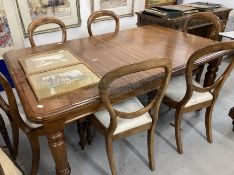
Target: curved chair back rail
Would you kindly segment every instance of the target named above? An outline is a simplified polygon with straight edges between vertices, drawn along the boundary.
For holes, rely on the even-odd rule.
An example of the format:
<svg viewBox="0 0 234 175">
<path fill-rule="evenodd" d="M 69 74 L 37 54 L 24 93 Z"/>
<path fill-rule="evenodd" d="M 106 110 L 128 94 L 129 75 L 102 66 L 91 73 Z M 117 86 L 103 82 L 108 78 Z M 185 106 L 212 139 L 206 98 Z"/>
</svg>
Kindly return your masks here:
<svg viewBox="0 0 234 175">
<path fill-rule="evenodd" d="M 206 20 L 212 23 L 213 25 L 210 33 L 208 39 L 217 40 L 218 42 L 219 38 L 219 32 L 221 32 L 222 28 L 221 22 L 219 18 L 219 17 L 214 14 L 210 12 L 199 12 L 201 13 L 197 13 L 190 15 L 192 16 L 189 16 L 184 25 L 184 29 L 183 30 L 186 34 L 189 29 L 189 25 L 192 21 L 197 19 L 198 20 Z"/>
<path fill-rule="evenodd" d="M 10 85 L 6 78 L 0 73 L 0 84 L 3 88 L 6 93 L 7 98 L 6 102 L 0 94 L 0 108 L 5 112 L 9 119 L 11 124 L 12 129 L 13 143 L 13 154 L 14 158 L 16 156 L 18 152 L 19 138 L 19 129 L 21 129 L 27 136 L 30 142 L 32 150 L 32 163 L 31 167 L 30 174 L 37 174 L 38 168 L 39 168 L 40 152 L 40 148 L 39 141 L 38 139 L 39 135 L 44 135 L 44 133 L 42 129 L 42 126 L 34 124 L 33 126 L 28 120 L 26 124 L 26 115 L 24 121 L 23 117 L 23 113 L 22 116 L 20 115 L 16 99 L 13 90 L 12 90 Z"/>
<path fill-rule="evenodd" d="M 114 19 L 116 23 L 115 32 L 116 34 L 119 30 L 119 26 L 120 26 L 119 22 L 119 18 L 118 15 L 111 11 L 107 10 L 100 10 L 102 11 L 97 11 L 91 14 L 88 19 L 87 24 L 88 32 L 90 36 L 93 36 L 92 30 L 91 28 L 92 22 L 96 20 L 97 18 L 107 16 L 114 18 Z"/>
<path fill-rule="evenodd" d="M 129 65 L 118 68 L 110 72 L 103 76 L 100 82 L 98 87 L 100 96 L 104 104 L 104 105 L 110 114 L 111 120 L 111 122 L 109 128 L 110 133 L 113 133 L 116 128 L 117 124 L 117 117 L 123 118 L 125 119 L 129 119 L 138 117 L 145 113 L 150 111 L 152 109 L 153 112 L 151 116 L 153 120 L 153 123 L 156 119 L 157 121 L 158 110 L 163 97 L 165 92 L 166 87 L 170 79 L 172 70 L 171 66 L 171 62 L 167 59 L 164 58 L 160 59 L 153 59 L 134 64 Z M 126 112 L 119 111 L 113 108 L 110 101 L 109 92 L 108 90 L 111 83 L 115 80 L 121 77 L 131 74 L 147 70 L 154 69 L 156 68 L 164 68 L 165 70 L 165 75 L 163 78 L 163 80 L 161 85 L 157 92 L 157 94 L 151 102 L 145 107 L 137 111 L 128 113 Z"/>
<path fill-rule="evenodd" d="M 17 102 L 15 98 L 15 96 L 10 84 L 9 83 L 7 79 L 6 79 L 2 73 L 0 73 L 0 84 L 3 88 L 6 93 L 7 101 L 0 95 L 0 107 L 6 114 L 9 117 L 10 121 L 14 121 L 15 124 L 16 122 L 20 125 L 21 125 L 23 130 L 26 131 L 27 131 L 28 127 L 22 119 L 19 113 Z M 12 125 L 12 122 L 11 123 Z"/>
<path fill-rule="evenodd" d="M 47 24 L 55 24 L 59 25 L 62 31 L 62 42 L 66 42 L 67 40 L 67 36 L 66 27 L 64 23 L 60 20 L 56 18 L 52 17 L 44 17 L 37 19 L 31 22 L 28 27 L 29 40 L 32 47 L 35 47 L 36 46 L 33 38 L 33 34 L 36 28 L 38 28 L 40 26 Z"/>
<path fill-rule="evenodd" d="M 234 43 L 233 41 L 231 42 L 226 42 L 213 44 L 199 50 L 198 50 L 191 55 L 188 61 L 186 68 L 186 78 L 187 90 L 185 95 L 182 101 L 184 101 L 184 103 L 190 99 L 193 93 L 193 91 L 200 92 L 210 92 L 213 96 L 214 98 L 213 100 L 214 102 L 217 98 L 222 86 L 229 75 L 233 69 L 234 65 L 234 55 L 231 56 L 232 58 L 229 64 L 225 70 L 222 74 L 213 84 L 208 87 L 199 87 L 193 84 L 192 77 L 192 72 L 194 68 L 195 62 L 201 58 L 202 57 L 213 53 L 230 50 L 231 51 L 233 51 L 234 49 Z M 215 58 L 218 59 L 220 58 Z"/>
</svg>

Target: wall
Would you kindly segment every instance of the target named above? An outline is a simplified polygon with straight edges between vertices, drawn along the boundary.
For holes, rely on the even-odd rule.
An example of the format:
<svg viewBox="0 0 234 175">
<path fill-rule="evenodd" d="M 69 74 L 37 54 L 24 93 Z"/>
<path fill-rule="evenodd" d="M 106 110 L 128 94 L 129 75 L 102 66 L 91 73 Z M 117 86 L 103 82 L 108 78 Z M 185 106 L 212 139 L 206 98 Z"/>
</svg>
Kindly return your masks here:
<svg viewBox="0 0 234 175">
<path fill-rule="evenodd" d="M 91 12 L 90 6 L 90 0 L 80 0 L 80 4 L 81 18 L 82 22 L 81 27 L 68 29 L 68 38 L 69 40 L 78 38 L 87 37 L 88 36 L 86 24 L 87 19 Z M 55 32 L 51 33 L 36 35 L 35 37 L 35 41 L 37 45 L 39 45 L 56 42 L 60 41 L 61 37 L 61 33 L 59 32 Z M 104 21 L 94 24 L 94 30 L 95 34 L 100 34 L 110 32 L 114 30 L 114 21 L 110 20 L 106 21 Z M 137 19 L 135 14 L 133 17 L 129 17 L 121 18 L 120 21 L 120 30 L 125 30 L 127 29 L 136 27 L 136 23 Z M 217 3 L 221 3 L 228 7 L 233 8 L 234 8 L 234 1 L 232 0 L 183 0 L 183 3 L 186 3 L 200 1 Z M 135 0 L 135 11 L 140 11 L 144 9 L 145 1 L 146 0 Z M 232 18 L 227 27 L 227 30 L 233 30 L 234 28 L 234 21 Z M 28 39 L 25 39 L 25 45 L 26 47 L 30 47 Z M 182 2 L 182 0 L 177 1 Z"/>
<path fill-rule="evenodd" d="M 71 29 L 68 29 L 68 39 L 74 39 L 78 38 L 87 37 L 88 35 L 86 23 L 89 15 L 90 15 L 91 11 L 90 7 L 90 0 L 80 0 L 81 17 L 82 23 L 80 27 Z M 61 40 L 61 36 L 60 32 L 55 32 L 53 33 L 43 34 L 35 36 L 35 41 L 38 45 L 42 44 L 51 43 Z M 109 32 L 114 31 L 114 21 L 110 20 L 106 20 L 108 21 L 104 21 L 93 24 L 94 32 L 96 34 L 100 34 Z M 137 19 L 135 14 L 133 17 L 129 17 L 121 18 L 120 21 L 120 30 L 125 30 L 127 29 L 136 27 L 136 23 Z M 135 11 L 140 11 L 144 9 L 144 0 L 135 0 Z M 28 47 L 30 46 L 27 38 L 25 41 L 26 46 Z"/>
</svg>

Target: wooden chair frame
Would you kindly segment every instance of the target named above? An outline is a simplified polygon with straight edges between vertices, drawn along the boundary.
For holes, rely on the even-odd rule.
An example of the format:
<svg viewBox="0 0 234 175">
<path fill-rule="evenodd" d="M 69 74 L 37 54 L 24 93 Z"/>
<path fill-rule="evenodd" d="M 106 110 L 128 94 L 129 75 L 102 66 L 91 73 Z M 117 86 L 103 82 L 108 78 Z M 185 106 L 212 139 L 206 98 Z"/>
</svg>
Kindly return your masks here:
<svg viewBox="0 0 234 175">
<path fill-rule="evenodd" d="M 193 84 L 192 79 L 192 74 L 195 64 L 195 62 L 204 56 L 213 53 L 226 50 L 233 50 L 234 48 L 234 42 L 224 42 L 222 43 L 217 43 L 206 47 L 196 51 L 190 57 L 187 64 L 185 73 L 186 81 L 186 91 L 185 95 L 182 100 L 178 102 L 171 99 L 165 96 L 163 100 L 163 102 L 171 108 L 175 108 L 176 109 L 175 120 L 175 133 L 177 148 L 178 152 L 181 154 L 183 153 L 180 130 L 182 115 L 184 113 L 190 112 L 202 109 L 202 108 L 206 108 L 205 121 L 207 139 L 209 143 L 212 143 L 213 139 L 212 138 L 212 132 L 211 121 L 213 108 L 216 101 L 218 97 L 220 91 L 225 81 L 232 70 L 234 66 L 234 58 L 232 58 L 231 62 L 223 73 L 213 84 L 208 87 L 199 87 Z M 199 93 L 209 92 L 213 95 L 213 99 L 212 100 L 186 107 L 185 106 L 192 96 L 194 92 L 201 92 Z M 220 58 L 216 58 L 214 59 L 218 59 Z"/>
<path fill-rule="evenodd" d="M 189 16 L 187 20 L 186 20 L 184 25 L 183 32 L 185 32 L 186 35 L 189 29 L 189 25 L 193 20 L 200 19 L 209 21 L 213 24 L 211 30 L 210 34 L 209 35 L 208 39 L 211 39 L 216 41 L 220 41 L 219 32 L 221 32 L 223 29 L 221 22 L 221 21 L 218 16 L 210 12 L 198 12 L 200 13 L 196 13 Z M 196 81 L 199 82 L 200 82 L 201 76 L 204 69 L 204 65 L 200 65 L 194 72 L 195 75 L 196 73 Z"/>
<path fill-rule="evenodd" d="M 214 14 L 210 12 L 198 12 L 200 13 L 196 13 L 189 16 L 184 25 L 183 32 L 187 33 L 189 29 L 189 25 L 191 22 L 192 21 L 196 19 L 203 19 L 209 21 L 213 23 L 213 26 L 209 37 L 207 38 L 210 39 L 214 40 L 219 41 L 219 32 L 221 32 L 222 28 L 221 19 L 220 21 L 219 17 Z"/>
<path fill-rule="evenodd" d="M 5 141 L 6 146 L 8 149 L 11 155 L 11 156 L 15 158 L 14 151 L 13 153 L 13 148 L 11 142 L 6 128 L 5 123 L 1 114 L 0 115 L 0 132 L 2 136 L 4 141 Z M 1 100 L 1 96 L 0 98 Z M 1 107 L 1 103 L 0 105 Z"/>
<path fill-rule="evenodd" d="M 114 19 L 116 23 L 115 32 L 116 34 L 119 30 L 119 26 L 120 26 L 119 22 L 119 18 L 118 15 L 111 11 L 107 10 L 100 10 L 102 11 L 97 11 L 91 14 L 88 19 L 87 24 L 88 32 L 90 36 L 93 36 L 92 30 L 91 28 L 92 22 L 96 20 L 96 19 L 100 17 L 107 16 L 114 18 Z"/>
<path fill-rule="evenodd" d="M 67 36 L 66 27 L 64 23 L 60 20 L 56 18 L 52 17 L 43 17 L 38 19 L 37 19 L 31 22 L 29 26 L 28 25 L 29 40 L 32 47 L 35 47 L 36 46 L 33 38 L 33 34 L 36 28 L 38 28 L 40 26 L 47 24 L 55 24 L 59 25 L 62 31 L 62 42 L 66 42 L 67 40 Z"/>
<path fill-rule="evenodd" d="M 30 175 L 36 175 L 38 170 L 40 157 L 40 147 L 38 137 L 45 134 L 42 127 L 34 128 L 32 128 L 25 123 L 22 119 L 20 115 L 15 97 L 12 89 L 9 83 L 5 77 L 0 73 L 0 83 L 6 93 L 7 97 L 7 103 L 0 95 L 0 107 L 6 114 L 11 122 L 13 134 L 13 150 L 14 156 L 16 156 L 18 152 L 19 138 L 19 129 L 21 129 L 27 136 L 30 142 L 32 151 L 32 164 L 30 172 Z"/>
<path fill-rule="evenodd" d="M 112 175 L 116 175 L 116 169 L 114 160 L 112 142 L 117 139 L 132 135 L 139 132 L 144 130 L 148 130 L 148 134 L 147 138 L 148 142 L 148 150 L 149 166 L 151 170 L 155 170 L 154 155 L 154 133 L 156 122 L 158 118 L 158 111 L 164 94 L 168 83 L 170 79 L 172 70 L 171 62 L 167 59 L 153 59 L 134 64 L 121 67 L 114 70 L 104 75 L 98 85 L 100 97 L 105 107 L 110 115 L 110 124 L 108 128 L 106 128 L 94 117 L 92 117 L 94 124 L 101 133 L 105 136 L 106 148 L 108 158 L 112 174 Z M 156 68 L 165 68 L 165 75 L 163 78 L 161 86 L 158 90 L 157 94 L 149 104 L 145 107 L 135 112 L 128 113 L 119 111 L 114 109 L 112 105 L 108 90 L 111 83 L 116 79 L 130 74 L 152 69 Z M 117 116 L 126 119 L 130 119 L 138 117 L 145 113 L 150 112 L 152 119 L 152 123 L 146 124 L 126 131 L 118 134 L 114 135 L 113 134 L 117 127 Z"/>
</svg>

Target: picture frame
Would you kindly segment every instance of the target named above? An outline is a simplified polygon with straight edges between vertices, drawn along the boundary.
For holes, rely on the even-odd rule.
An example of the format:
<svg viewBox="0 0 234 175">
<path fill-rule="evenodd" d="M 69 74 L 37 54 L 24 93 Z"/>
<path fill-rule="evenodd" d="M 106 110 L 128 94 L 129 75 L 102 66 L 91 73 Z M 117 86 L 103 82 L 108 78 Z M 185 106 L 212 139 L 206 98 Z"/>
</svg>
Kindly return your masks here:
<svg viewBox="0 0 234 175">
<path fill-rule="evenodd" d="M 41 17 L 49 16 L 58 18 L 64 22 L 66 26 L 66 28 L 70 28 L 77 27 L 81 25 L 80 8 L 80 0 L 16 0 L 17 5 L 21 23 L 22 24 L 23 32 L 25 37 L 28 37 L 28 32 L 27 30 L 28 26 L 32 21 Z M 35 30 L 35 34 L 46 33 L 56 31 L 59 29 L 57 25 L 53 24 L 49 24 L 40 27 Z"/>
<path fill-rule="evenodd" d="M 69 66 L 81 63 L 80 58 L 76 57 L 74 53 L 68 49 L 66 47 L 65 49 L 61 49 L 48 52 L 44 53 L 37 54 L 31 55 L 25 58 L 25 57 L 20 58 L 19 61 L 24 70 L 27 75 L 34 74 L 60 68 Z"/>
<path fill-rule="evenodd" d="M 23 34 L 21 28 L 20 20 L 16 10 L 13 10 L 18 8 L 16 8 L 16 4 L 14 1 L 4 0 L 0 0 L 0 60 L 1 60 L 4 53 L 12 49 L 16 49 L 24 47 L 24 39 Z"/>
<path fill-rule="evenodd" d="M 134 10 L 135 0 L 90 0 L 91 2 L 91 11 L 92 13 L 96 11 L 103 10 L 109 10 L 114 12 L 120 17 L 134 16 Z M 106 19 L 105 17 L 104 19 Z"/>
<path fill-rule="evenodd" d="M 170 5 L 176 5 L 177 4 L 177 0 L 145 0 L 145 8 L 149 8 L 157 6 Z"/>
<path fill-rule="evenodd" d="M 84 88 L 86 88 L 97 85 L 101 79 L 99 75 L 97 74 L 92 70 L 85 64 L 83 63 L 79 63 L 81 64 L 78 64 L 53 70 L 30 75 L 27 77 L 34 92 L 38 100 L 38 101 L 67 93 L 68 93 L 74 90 L 78 90 Z"/>
</svg>

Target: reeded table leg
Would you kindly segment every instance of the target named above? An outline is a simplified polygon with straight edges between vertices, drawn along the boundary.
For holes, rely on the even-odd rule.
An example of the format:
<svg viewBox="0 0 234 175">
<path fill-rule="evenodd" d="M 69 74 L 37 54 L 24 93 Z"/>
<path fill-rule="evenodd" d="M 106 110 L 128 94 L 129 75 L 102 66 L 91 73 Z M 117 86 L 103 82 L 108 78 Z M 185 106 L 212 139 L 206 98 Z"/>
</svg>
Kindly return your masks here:
<svg viewBox="0 0 234 175">
<path fill-rule="evenodd" d="M 52 123 L 46 123 L 44 124 L 47 137 L 51 152 L 53 156 L 55 163 L 56 167 L 56 174 L 59 175 L 70 175 L 71 172 L 67 157 L 67 153 L 64 135 L 64 128 L 65 124 L 62 122 L 56 122 Z"/>
</svg>

